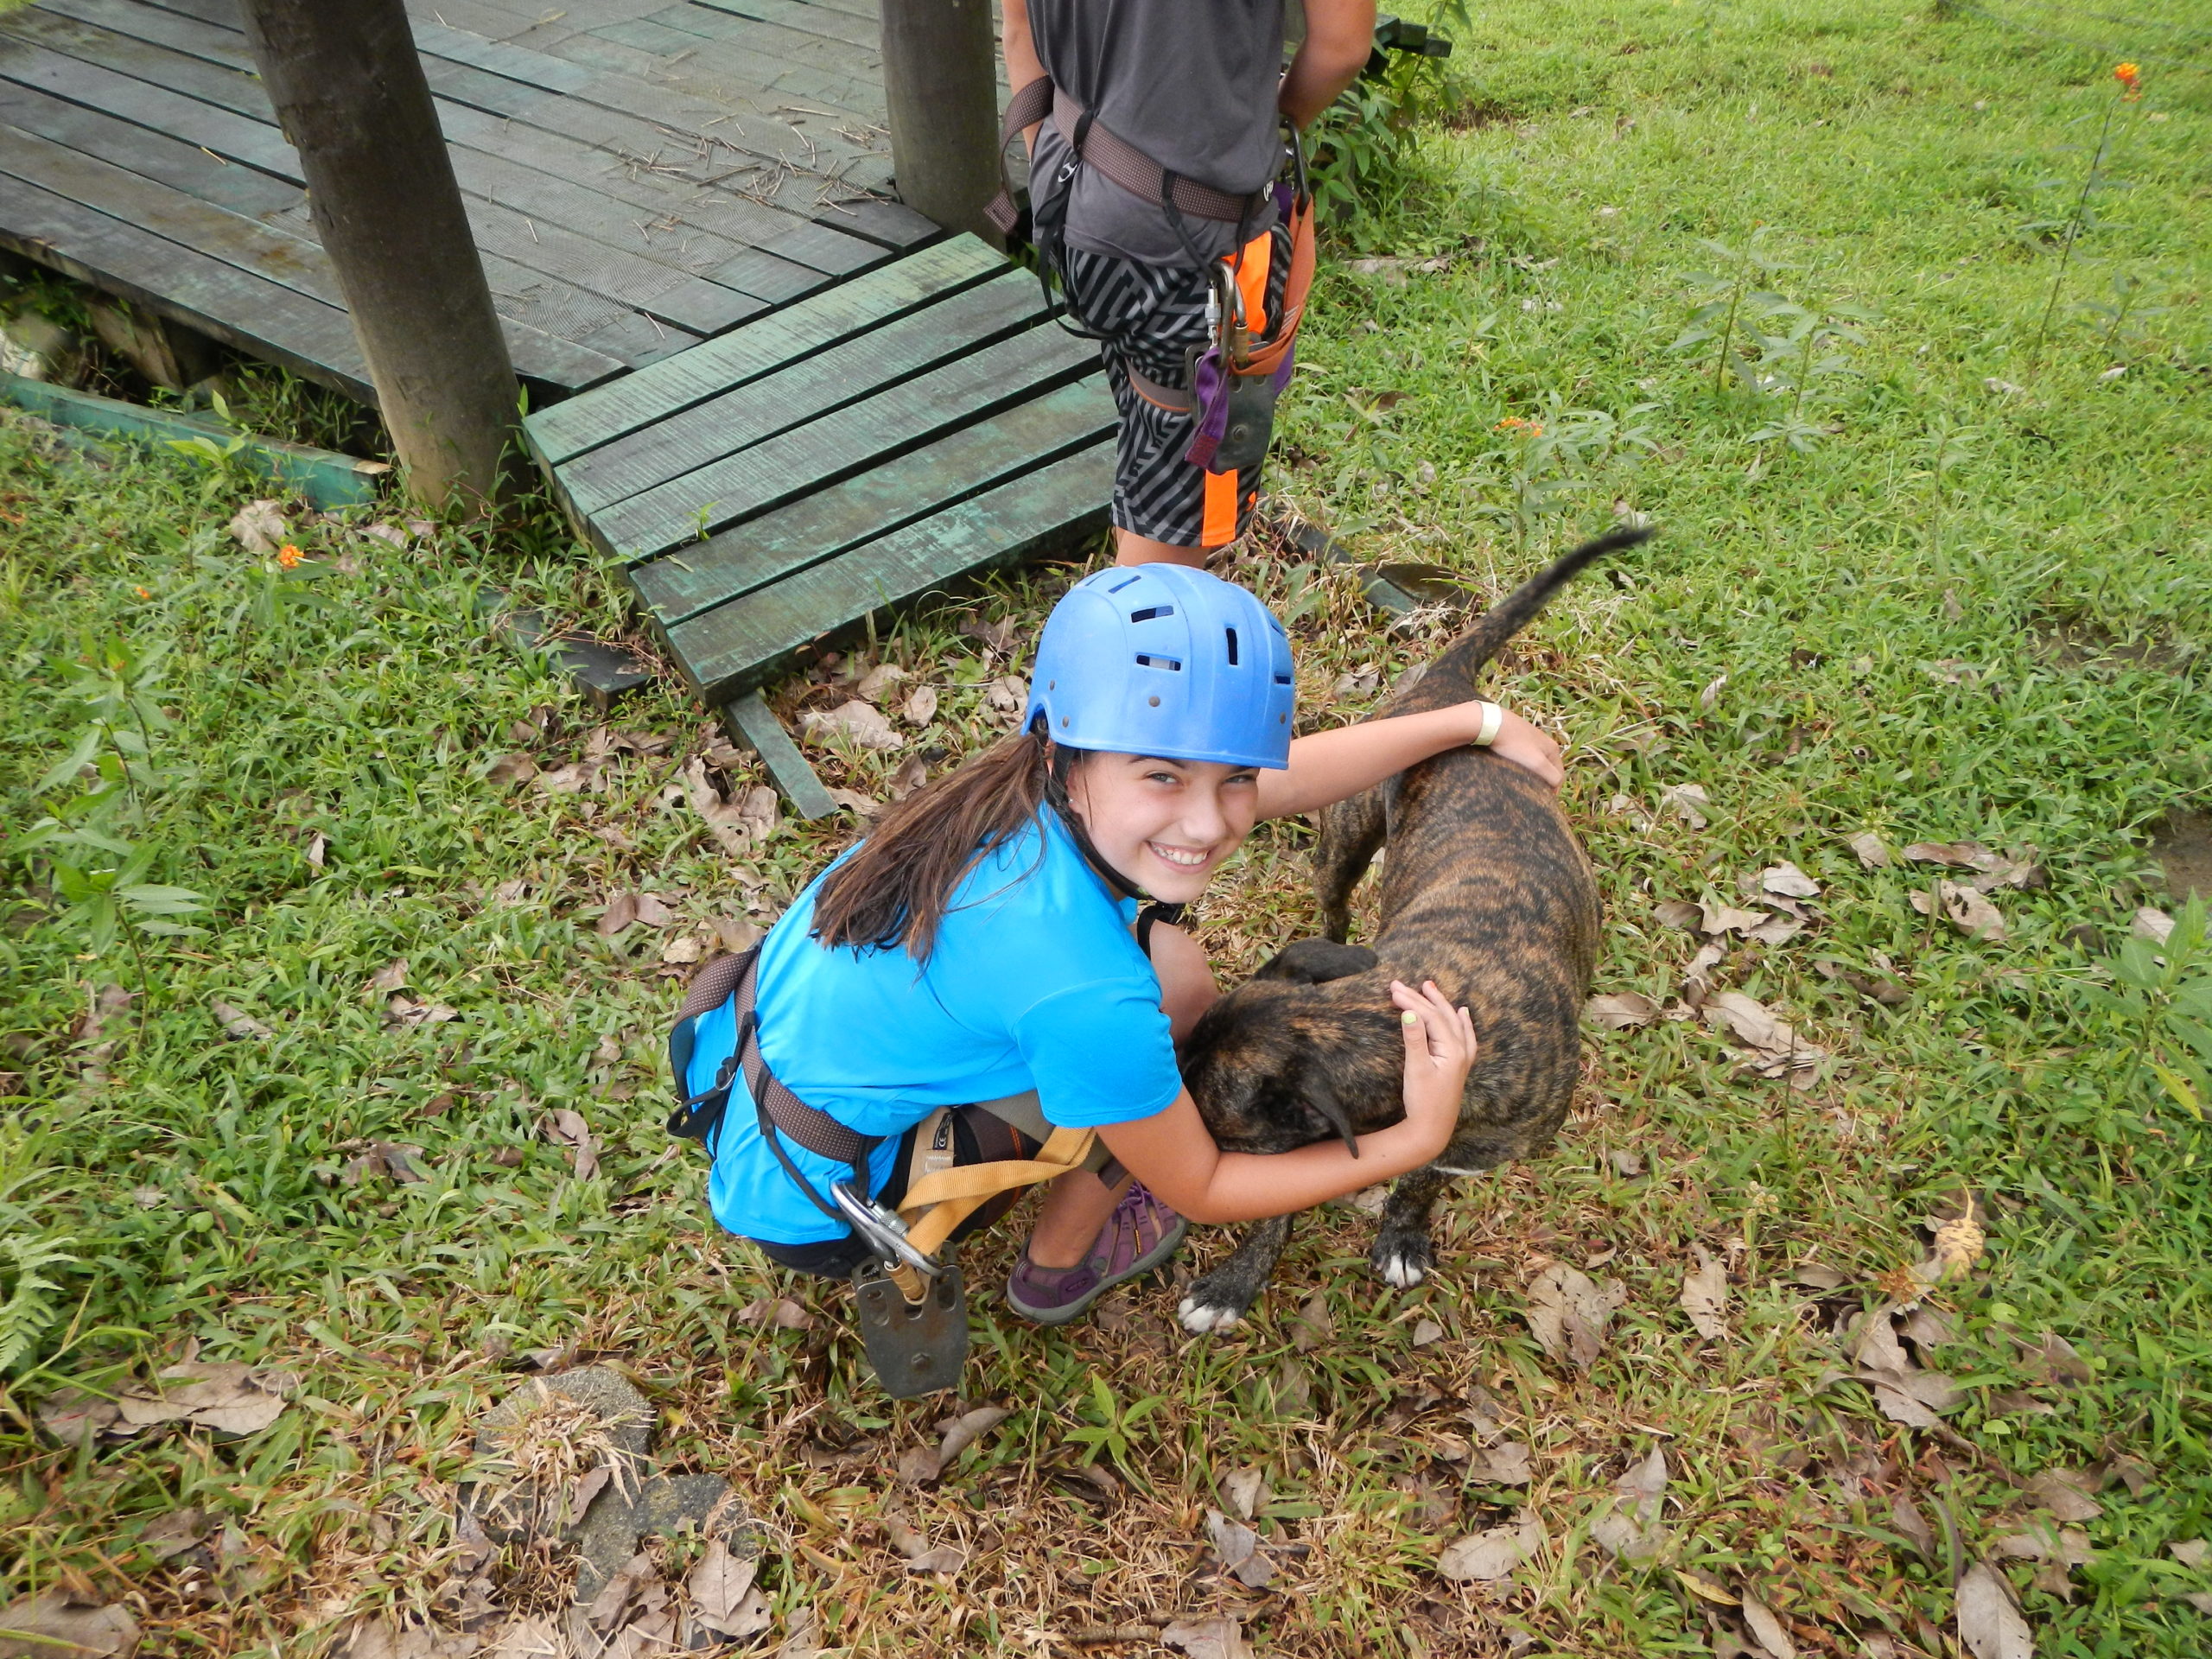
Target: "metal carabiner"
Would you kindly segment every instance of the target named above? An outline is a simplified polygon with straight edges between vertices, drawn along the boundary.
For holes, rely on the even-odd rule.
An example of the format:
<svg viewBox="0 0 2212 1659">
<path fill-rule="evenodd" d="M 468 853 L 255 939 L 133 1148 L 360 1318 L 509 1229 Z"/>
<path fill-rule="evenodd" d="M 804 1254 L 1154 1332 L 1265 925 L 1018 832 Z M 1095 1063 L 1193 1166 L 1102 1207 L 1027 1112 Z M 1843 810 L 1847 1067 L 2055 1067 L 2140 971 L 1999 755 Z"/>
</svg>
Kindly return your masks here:
<svg viewBox="0 0 2212 1659">
<path fill-rule="evenodd" d="M 848 1181 L 836 1181 L 830 1187 L 831 1198 L 856 1233 L 886 1262 L 901 1262 L 933 1280 L 944 1272 L 943 1265 L 910 1243 L 906 1224 L 896 1214 L 874 1200 L 862 1198 Z"/>
</svg>

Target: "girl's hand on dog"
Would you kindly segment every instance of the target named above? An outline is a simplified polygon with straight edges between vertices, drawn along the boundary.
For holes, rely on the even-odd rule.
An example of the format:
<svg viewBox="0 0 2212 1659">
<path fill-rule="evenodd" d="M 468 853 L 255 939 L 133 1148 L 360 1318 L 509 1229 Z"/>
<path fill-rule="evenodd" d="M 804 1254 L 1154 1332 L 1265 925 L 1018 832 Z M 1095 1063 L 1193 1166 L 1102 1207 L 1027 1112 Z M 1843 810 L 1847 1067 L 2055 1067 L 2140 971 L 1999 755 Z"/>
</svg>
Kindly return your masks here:
<svg viewBox="0 0 2212 1659">
<path fill-rule="evenodd" d="M 1560 746 L 1548 733 L 1508 709 L 1502 709 L 1503 721 L 1491 747 L 1493 752 L 1533 772 L 1549 787 L 1556 791 L 1563 781 L 1563 766 Z M 1482 702 L 1465 704 L 1478 729 L 1480 726 Z"/>
<path fill-rule="evenodd" d="M 1390 986 L 1393 1001 L 1400 1009 L 1406 1049 L 1403 1090 L 1407 1121 L 1430 1147 L 1429 1158 L 1441 1154 L 1457 1128 L 1465 1081 L 1478 1049 L 1470 1013 L 1465 1007 L 1454 1008 L 1433 982 L 1425 982 L 1420 992 L 1395 980 Z"/>
</svg>

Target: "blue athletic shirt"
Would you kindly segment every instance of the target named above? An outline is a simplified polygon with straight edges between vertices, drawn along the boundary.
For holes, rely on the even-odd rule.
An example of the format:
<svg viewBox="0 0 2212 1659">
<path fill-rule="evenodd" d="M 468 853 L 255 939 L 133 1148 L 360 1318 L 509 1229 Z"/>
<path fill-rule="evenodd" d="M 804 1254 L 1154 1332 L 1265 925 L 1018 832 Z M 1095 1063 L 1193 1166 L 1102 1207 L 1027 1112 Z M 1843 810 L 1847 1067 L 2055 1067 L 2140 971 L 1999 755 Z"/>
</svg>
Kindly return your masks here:
<svg viewBox="0 0 2212 1659">
<path fill-rule="evenodd" d="M 811 937 L 817 876 L 770 931 L 759 958 L 756 1001 L 763 1059 L 796 1096 L 863 1134 L 886 1137 L 871 1158 L 870 1192 L 887 1179 L 899 1135 L 935 1109 L 1037 1090 L 1046 1120 L 1059 1127 L 1084 1128 L 1146 1119 L 1172 1105 L 1182 1088 L 1157 976 L 1131 934 L 1135 903 L 1117 899 L 1084 858 L 1057 813 L 1044 808 L 1038 821 L 980 860 L 957 887 L 926 967 L 902 949 L 826 948 Z M 710 1177 L 710 1205 L 718 1222 L 734 1234 L 785 1245 L 839 1238 L 847 1231 L 810 1203 L 766 1145 L 741 1080 L 722 1123 Z M 728 1005 L 699 1018 L 687 1085 L 693 1094 L 709 1089 L 735 1040 Z M 826 1199 L 831 1181 L 850 1178 L 851 1169 L 779 1135 L 786 1153 Z"/>
</svg>

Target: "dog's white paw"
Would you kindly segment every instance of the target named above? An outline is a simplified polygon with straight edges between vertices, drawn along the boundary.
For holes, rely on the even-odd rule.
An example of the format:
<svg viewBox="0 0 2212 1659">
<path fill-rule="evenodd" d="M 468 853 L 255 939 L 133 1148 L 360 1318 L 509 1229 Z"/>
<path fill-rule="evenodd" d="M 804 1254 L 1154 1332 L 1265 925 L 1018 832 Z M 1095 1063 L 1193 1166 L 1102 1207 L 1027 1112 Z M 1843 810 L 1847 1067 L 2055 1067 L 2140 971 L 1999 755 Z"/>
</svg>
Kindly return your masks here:
<svg viewBox="0 0 2212 1659">
<path fill-rule="evenodd" d="M 1397 1253 L 1392 1253 L 1381 1262 L 1381 1274 L 1385 1282 L 1395 1288 L 1406 1289 L 1418 1286 L 1427 1276 L 1427 1268 Z"/>
<path fill-rule="evenodd" d="M 1236 1310 L 1200 1301 L 1194 1298 L 1186 1298 L 1179 1304 L 1178 1318 L 1187 1332 L 1196 1335 L 1227 1330 L 1240 1322 L 1243 1314 Z"/>
</svg>

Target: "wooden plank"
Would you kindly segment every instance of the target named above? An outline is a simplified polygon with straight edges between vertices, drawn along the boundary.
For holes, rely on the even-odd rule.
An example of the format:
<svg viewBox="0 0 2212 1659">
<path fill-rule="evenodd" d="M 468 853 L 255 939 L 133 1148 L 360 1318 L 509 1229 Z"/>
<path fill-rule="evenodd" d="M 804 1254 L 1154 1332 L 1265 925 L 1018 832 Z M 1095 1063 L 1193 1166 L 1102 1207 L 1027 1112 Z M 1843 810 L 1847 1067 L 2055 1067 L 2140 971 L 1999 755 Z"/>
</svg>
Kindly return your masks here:
<svg viewBox="0 0 2212 1659">
<path fill-rule="evenodd" d="M 809 0 L 812 3 L 873 21 L 880 21 L 880 8 L 876 0 Z"/>
<path fill-rule="evenodd" d="M 785 667 L 800 648 L 825 635 L 923 598 L 967 572 L 1056 552 L 1105 527 L 1112 485 L 1113 443 L 1105 441 L 782 581 L 667 630 L 666 641 L 681 670 L 703 698 L 713 702 L 766 683 Z"/>
<path fill-rule="evenodd" d="M 38 0 L 37 10 L 81 22 L 199 58 L 209 63 L 250 74 L 257 73 L 250 51 L 236 25 L 226 28 L 139 0 Z"/>
<path fill-rule="evenodd" d="M 873 87 L 880 100 L 882 74 L 879 58 L 838 41 L 701 8 L 676 8 L 654 16 L 607 25 L 592 32 L 596 37 L 631 44 L 669 59 L 690 53 L 705 60 L 701 48 L 709 41 L 725 49 L 717 55 L 734 64 L 741 61 L 751 66 L 750 77 L 758 85 L 795 86 L 789 79 L 794 70 L 804 70 L 820 77 L 823 88 L 836 85 Z M 846 105 L 855 113 L 865 113 L 864 105 Z"/>
<path fill-rule="evenodd" d="M 248 165 L 296 185 L 302 181 L 296 154 L 273 125 L 248 118 L 128 74 L 72 58 L 0 30 L 0 77 L 206 148 L 213 155 Z"/>
<path fill-rule="evenodd" d="M 343 311 L 344 296 L 323 252 L 306 228 L 289 235 L 283 227 L 294 221 L 251 219 L 94 156 L 11 126 L 0 127 L 0 170 L 109 217 L 116 218 Z M 614 357 L 578 348 L 506 318 L 509 350 L 519 372 L 571 389 L 594 384 L 623 366 Z"/>
<path fill-rule="evenodd" d="M 734 740 L 755 750 L 779 789 L 803 819 L 818 819 L 838 810 L 809 764 L 757 691 L 749 691 L 728 702 L 723 708 L 724 723 Z"/>
<path fill-rule="evenodd" d="M 635 561 L 676 549 L 898 454 L 957 426 L 969 423 L 1096 366 L 1095 351 L 1054 327 L 1030 330 L 880 392 L 873 397 L 607 507 L 588 522 L 592 540 L 606 552 Z"/>
<path fill-rule="evenodd" d="M 654 619 L 664 629 L 864 543 L 1114 433 L 1118 421 L 1104 378 L 1094 376 L 1013 408 L 715 536 L 633 569 L 629 580 Z"/>
<path fill-rule="evenodd" d="M 925 245 L 949 233 L 942 227 L 900 202 L 875 196 L 849 196 L 822 204 L 816 212 L 820 223 L 879 241 L 886 247 L 902 250 Z"/>
<path fill-rule="evenodd" d="M 452 143 L 550 177 L 569 180 L 620 203 L 651 221 L 677 220 L 681 230 L 719 237 L 734 247 L 748 247 L 830 274 L 841 276 L 880 262 L 885 251 L 878 243 L 702 183 L 690 177 L 655 171 L 607 143 L 595 144 L 448 100 L 440 99 L 441 119 Z"/>
<path fill-rule="evenodd" d="M 941 296 L 988 279 L 1005 269 L 1004 258 L 976 238 L 965 237 L 945 242 L 809 297 L 709 344 L 626 378 L 587 401 L 575 401 L 531 416 L 525 426 L 533 447 L 550 467 L 858 332 L 878 325 Z"/>
<path fill-rule="evenodd" d="M 1026 272 L 1010 271 L 997 279 L 963 291 L 770 373 L 578 457 L 562 468 L 561 483 L 572 511 L 587 515 L 817 417 L 1042 320 L 1038 288 Z"/>
<path fill-rule="evenodd" d="M 376 401 L 345 312 L 12 177 L 0 174 L 0 245 L 147 307 L 367 404 Z"/>
<path fill-rule="evenodd" d="M 171 454 L 194 453 L 172 447 L 200 438 L 213 444 L 228 463 L 296 493 L 323 510 L 370 504 L 378 498 L 383 480 L 393 470 L 390 465 L 270 438 L 239 434 L 211 417 L 147 407 L 0 372 L 0 399 L 61 426 L 150 444 Z"/>
<path fill-rule="evenodd" d="M 236 213 L 257 219 L 280 213 L 302 201 L 302 188 L 251 168 L 226 163 L 201 148 L 11 82 L 0 81 L 0 120 Z"/>
<path fill-rule="evenodd" d="M 801 33 L 823 36 L 861 50 L 868 59 L 880 64 L 880 29 L 876 17 L 864 17 L 798 0 L 690 0 L 652 16 L 677 28 L 686 28 L 677 16 L 692 9 L 719 11 Z"/>
</svg>

